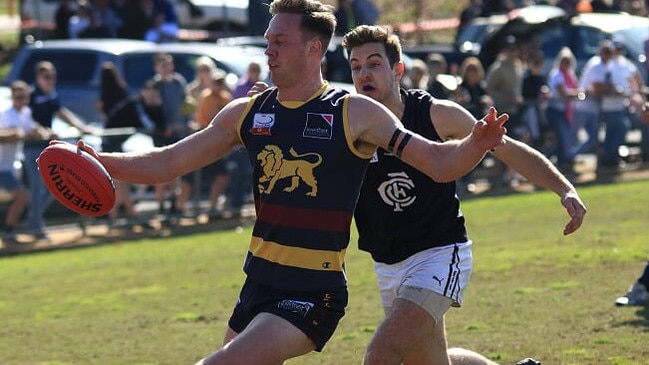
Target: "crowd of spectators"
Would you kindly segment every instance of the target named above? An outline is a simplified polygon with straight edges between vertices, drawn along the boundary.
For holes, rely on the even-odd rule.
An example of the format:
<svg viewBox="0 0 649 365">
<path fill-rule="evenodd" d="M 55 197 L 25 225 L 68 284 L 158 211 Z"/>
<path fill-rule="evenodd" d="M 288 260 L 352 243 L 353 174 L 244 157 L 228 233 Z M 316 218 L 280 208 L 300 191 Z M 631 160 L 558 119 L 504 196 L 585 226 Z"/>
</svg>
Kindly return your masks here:
<svg viewBox="0 0 649 365">
<path fill-rule="evenodd" d="M 177 15 L 172 3 L 168 0 L 82 0 L 78 1 L 70 0 L 60 0 L 55 16 L 55 36 L 60 39 L 93 38 L 114 38 L 143 39 L 157 42 L 176 41 L 179 29 Z"/>
<path fill-rule="evenodd" d="M 569 49 L 562 50 L 549 75 L 542 75 L 543 55 L 539 49 L 530 48 L 513 38 L 507 38 L 496 61 L 486 69 L 477 57 L 469 57 L 460 65 L 448 65 L 443 55 L 434 53 L 423 60 L 415 59 L 403 81 L 403 87 L 427 89 L 436 98 L 453 100 L 463 106 L 476 118 L 482 118 L 491 105 L 511 116 L 507 126 L 512 136 L 538 149 L 548 157 L 568 176 L 574 176 L 578 157 L 584 153 L 598 156 L 598 168 L 619 168 L 624 164 L 618 152 L 630 128 L 639 126 L 643 133 L 643 146 L 649 145 L 649 126 L 640 124 L 630 100 L 639 95 L 644 83 L 618 43 L 606 42 L 601 45 L 600 53 L 579 71 Z M 198 59 L 195 80 L 186 80 L 174 70 L 173 56 L 159 54 L 152 66 L 156 75 L 143 86 L 137 96 L 128 95 L 122 79 L 109 64 L 105 66 L 100 104 L 106 127 L 115 127 L 115 121 L 133 121 L 133 127 L 149 130 L 156 146 L 164 146 L 206 126 L 213 115 L 232 99 L 243 96 L 259 78 L 260 65 L 252 63 L 234 90 L 229 90 L 224 81 L 224 73 L 207 57 Z M 74 4 L 72 0 L 61 0 L 56 19 L 58 36 L 67 38 L 86 37 L 119 37 L 145 39 L 161 42 L 173 39 L 178 28 L 173 6 L 169 0 L 91 0 Z M 249 169 L 245 155 L 235 150 L 225 160 L 203 169 L 204 176 L 210 183 L 209 212 L 216 212 L 222 208 L 226 192 L 230 189 L 229 203 L 237 208 L 242 206 L 251 187 L 242 184 Z M 188 214 L 188 201 L 197 184 L 196 175 L 192 174 L 172 183 L 154 187 L 161 214 Z M 341 28 L 377 22 L 379 13 L 375 5 L 369 0 L 339 0 L 336 14 Z M 474 17 L 525 5 L 521 2 L 472 0 L 460 15 L 460 27 Z M 118 203 L 109 216 L 114 219 L 121 215 L 137 216 L 128 194 L 133 188 L 117 182 Z M 490 179 L 492 185 L 513 185 L 522 177 L 497 162 Z M 37 213 L 31 212 L 32 222 L 30 226 L 40 237 L 44 235 L 43 207 Z M 118 151 L 128 135 L 103 139 L 104 148 Z M 577 9 L 580 1 L 570 0 L 557 4 L 570 9 Z M 472 174 L 468 174 L 459 185 L 462 189 L 471 185 Z M 67 111 L 56 98 L 57 112 L 66 117 Z M 33 194 L 43 194 L 37 189 L 32 189 L 32 201 L 46 201 Z M 642 158 L 649 161 L 649 146 L 642 149 Z M 36 118 L 41 114 L 35 103 L 34 120 L 49 127 Z M 35 101 L 44 100 L 37 85 Z M 80 129 L 85 128 L 71 118 L 67 118 Z M 613 6 L 622 7 L 624 2 L 613 2 Z M 43 76 L 37 70 L 37 82 Z"/>
<path fill-rule="evenodd" d="M 556 57 L 551 71 L 546 76 L 542 70 L 544 56 L 542 51 L 509 37 L 503 45 L 495 62 L 485 69 L 478 58 L 468 57 L 459 67 L 457 72 L 446 64 L 442 54 L 430 54 L 425 60 L 417 60 L 410 69 L 403 86 L 427 89 L 434 97 L 456 101 L 478 118 L 484 116 L 491 105 L 511 116 L 507 124 L 510 135 L 536 148 L 548 157 L 568 176 L 576 177 L 580 157 L 589 154 L 597 157 L 598 172 L 615 173 L 623 170 L 628 162 L 620 151 L 627 143 L 628 133 L 633 129 L 639 129 L 642 139 L 636 160 L 649 161 L 649 126 L 641 122 L 639 111 L 644 100 L 644 81 L 636 66 L 626 57 L 623 43 L 607 40 L 601 42 L 599 54 L 591 58 L 581 69 L 577 69 L 575 57 L 568 48 L 562 49 Z M 516 185 L 522 177 L 496 164 L 490 180 L 491 185 Z"/>
</svg>

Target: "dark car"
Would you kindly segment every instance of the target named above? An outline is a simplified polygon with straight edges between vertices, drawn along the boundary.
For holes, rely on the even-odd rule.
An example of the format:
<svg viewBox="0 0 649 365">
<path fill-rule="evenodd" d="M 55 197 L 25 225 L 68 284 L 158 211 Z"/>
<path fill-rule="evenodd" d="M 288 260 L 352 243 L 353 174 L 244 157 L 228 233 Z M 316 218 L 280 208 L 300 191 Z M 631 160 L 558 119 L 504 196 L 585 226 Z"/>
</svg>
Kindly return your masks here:
<svg viewBox="0 0 649 365">
<path fill-rule="evenodd" d="M 518 41 L 540 47 L 545 56 L 544 69 L 548 72 L 552 66 L 555 57 L 563 47 L 568 47 L 574 54 L 577 60 L 577 71 L 581 69 L 590 58 L 598 54 L 600 41 L 607 39 L 619 42 L 625 46 L 628 57 L 634 61 L 646 81 L 646 58 L 644 48 L 644 43 L 649 37 L 649 18 L 636 16 L 621 12 L 597 13 L 583 13 L 569 14 L 559 8 L 548 6 L 536 6 L 510 13 L 510 20 L 486 40 L 480 53 L 480 57 L 485 65 L 490 65 L 496 59 L 499 49 L 508 36 L 515 36 Z"/>
<path fill-rule="evenodd" d="M 599 43 L 605 39 L 614 39 L 626 46 L 627 54 L 636 64 L 640 72 L 646 77 L 644 41 L 649 39 L 649 18 L 631 15 L 623 12 L 605 12 L 577 13 L 571 14 L 558 7 L 547 5 L 534 5 L 513 10 L 509 13 L 473 19 L 457 36 L 455 42 L 443 52 L 449 62 L 460 63 L 468 56 L 478 56 L 486 68 L 493 63 L 508 37 L 514 36 L 518 42 L 530 44 L 541 49 L 545 55 L 544 68 L 546 75 L 552 66 L 555 57 L 563 46 L 570 48 L 577 58 L 578 70 L 586 63 L 588 59 L 598 53 Z M 404 47 L 404 51 L 414 57 L 425 58 L 428 49 L 424 45 L 415 47 L 409 46 Z M 429 48 L 434 51 L 435 47 Z"/>
</svg>

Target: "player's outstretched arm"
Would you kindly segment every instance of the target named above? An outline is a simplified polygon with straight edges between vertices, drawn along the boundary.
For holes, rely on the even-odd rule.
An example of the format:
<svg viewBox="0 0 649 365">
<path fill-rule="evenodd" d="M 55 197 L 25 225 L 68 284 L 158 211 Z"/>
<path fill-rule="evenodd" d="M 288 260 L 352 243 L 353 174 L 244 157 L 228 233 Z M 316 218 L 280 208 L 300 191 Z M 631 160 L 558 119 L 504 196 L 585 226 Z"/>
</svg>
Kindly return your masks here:
<svg viewBox="0 0 649 365">
<path fill-rule="evenodd" d="M 361 150 L 378 146 L 397 156 L 407 163 L 415 167 L 436 181 L 441 182 L 452 181 L 462 176 L 474 168 L 489 150 L 501 146 L 505 143 L 503 137 L 507 131 L 503 125 L 508 119 L 507 114 L 497 115 L 497 111 L 493 108 L 485 118 L 475 124 L 471 133 L 463 139 L 441 143 L 432 141 L 405 129 L 400 122 L 388 109 L 372 100 L 361 95 L 354 95 L 350 98 L 348 111 L 352 136 L 357 143 L 357 147 Z"/>
<path fill-rule="evenodd" d="M 515 170 L 536 185 L 554 192 L 560 197 L 561 203 L 565 208 L 570 218 L 570 220 L 563 230 L 564 236 L 574 232 L 580 228 L 587 212 L 587 208 L 581 200 L 575 188 L 572 184 L 554 165 L 550 160 L 535 149 L 522 142 L 507 137 L 507 142 L 505 146 L 499 148 L 494 152 L 494 156 Z"/>
<path fill-rule="evenodd" d="M 96 152 L 82 141 L 78 141 L 78 147 L 96 156 L 115 179 L 131 183 L 142 184 L 157 184 L 170 181 L 177 177 L 187 174 L 222 158 L 235 146 L 241 143 L 236 129 L 237 123 L 250 99 L 240 98 L 230 103 L 217 114 L 208 126 L 170 145 L 146 150 L 121 153 Z"/>
</svg>

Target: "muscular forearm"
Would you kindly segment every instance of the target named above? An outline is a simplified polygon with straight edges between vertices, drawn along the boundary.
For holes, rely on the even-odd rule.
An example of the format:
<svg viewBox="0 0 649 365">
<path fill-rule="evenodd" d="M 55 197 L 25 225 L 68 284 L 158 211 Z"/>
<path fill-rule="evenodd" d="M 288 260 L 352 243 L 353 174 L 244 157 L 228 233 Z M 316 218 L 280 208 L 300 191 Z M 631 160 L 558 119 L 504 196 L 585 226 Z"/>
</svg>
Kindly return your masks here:
<svg viewBox="0 0 649 365">
<path fill-rule="evenodd" d="M 562 198 L 566 193 L 575 191 L 574 187 L 566 177 L 544 156 L 540 152 L 529 146 L 519 141 L 513 140 L 508 138 L 506 145 L 498 148 L 493 155 L 522 175 L 528 180 L 541 187 L 553 191 Z"/>
<path fill-rule="evenodd" d="M 99 153 L 99 159 L 113 178 L 123 181 L 136 184 L 145 184 L 149 185 L 163 183 L 173 180 L 177 176 L 174 172 L 172 167 L 170 151 L 161 148 L 157 148 L 144 152 L 112 153 Z M 166 161 L 162 163 L 169 168 L 160 168 L 160 161 Z"/>
</svg>

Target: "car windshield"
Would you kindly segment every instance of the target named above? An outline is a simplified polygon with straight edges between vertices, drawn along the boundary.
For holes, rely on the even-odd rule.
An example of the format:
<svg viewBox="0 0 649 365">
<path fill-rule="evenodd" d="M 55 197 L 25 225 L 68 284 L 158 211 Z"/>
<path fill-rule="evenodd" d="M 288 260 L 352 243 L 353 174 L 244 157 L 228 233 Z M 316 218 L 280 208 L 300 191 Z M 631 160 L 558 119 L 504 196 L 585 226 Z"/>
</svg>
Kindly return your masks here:
<svg viewBox="0 0 649 365">
<path fill-rule="evenodd" d="M 52 62 L 57 70 L 57 85 L 62 87 L 70 85 L 86 85 L 91 84 L 99 58 L 97 54 L 86 52 L 76 52 L 72 51 L 62 52 L 58 50 L 49 51 L 45 51 L 32 53 L 22 69 L 18 78 L 32 84 L 35 79 L 35 65 L 39 62 L 45 60 Z"/>
<path fill-rule="evenodd" d="M 153 58 L 156 53 L 135 53 L 124 55 L 123 60 L 124 77 L 128 85 L 133 89 L 137 89 L 143 86 L 147 80 L 151 79 L 154 75 L 154 71 Z M 173 54 L 175 71 L 179 73 L 188 81 L 194 80 L 195 75 L 195 64 L 200 55 Z M 224 68 L 225 71 L 231 71 L 227 68 Z"/>
</svg>

